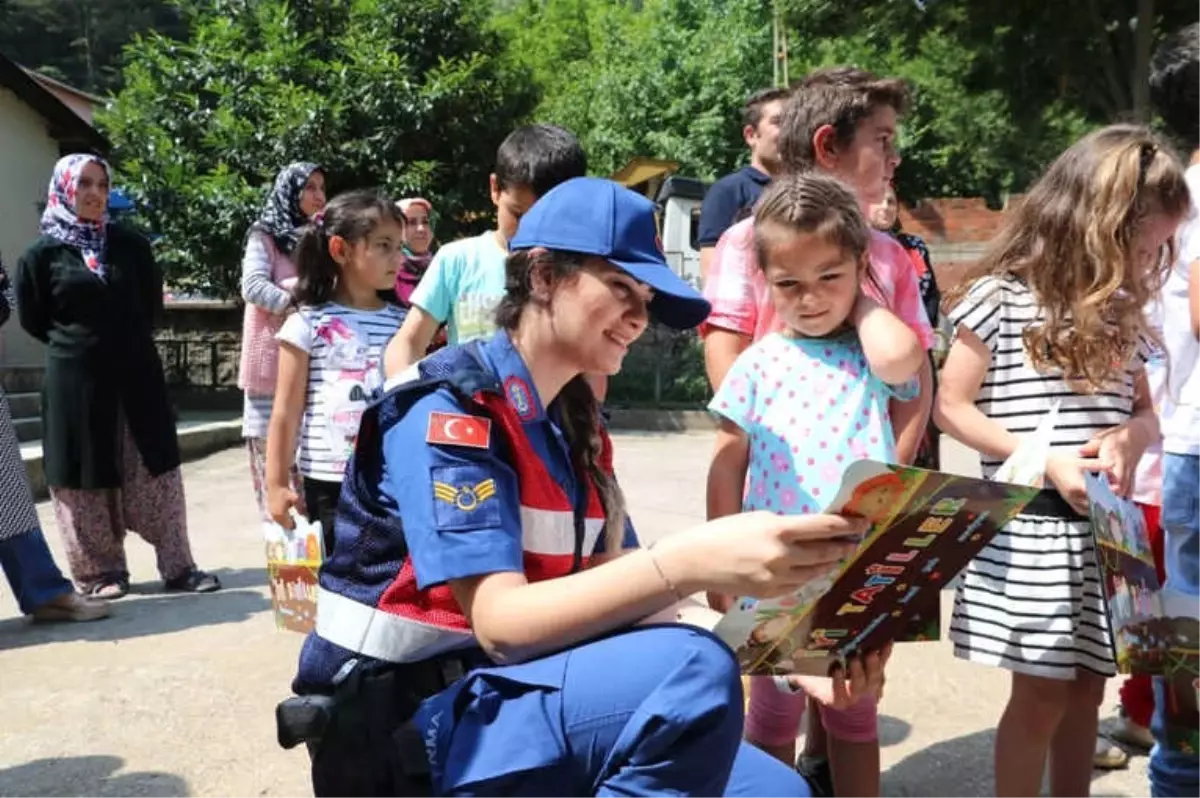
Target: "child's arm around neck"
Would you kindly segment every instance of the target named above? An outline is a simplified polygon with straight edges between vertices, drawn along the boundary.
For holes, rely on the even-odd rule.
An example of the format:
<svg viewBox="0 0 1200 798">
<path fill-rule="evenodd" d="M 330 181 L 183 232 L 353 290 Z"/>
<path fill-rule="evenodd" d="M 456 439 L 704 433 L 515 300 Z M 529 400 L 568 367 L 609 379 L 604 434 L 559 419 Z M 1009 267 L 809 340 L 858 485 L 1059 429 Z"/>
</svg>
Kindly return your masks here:
<svg viewBox="0 0 1200 798">
<path fill-rule="evenodd" d="M 926 358 L 919 340 L 913 330 L 897 316 L 864 293 L 860 294 L 851 315 L 851 321 L 857 330 L 863 351 L 871 371 L 881 380 L 890 385 L 902 384 L 916 375 Z"/>
</svg>

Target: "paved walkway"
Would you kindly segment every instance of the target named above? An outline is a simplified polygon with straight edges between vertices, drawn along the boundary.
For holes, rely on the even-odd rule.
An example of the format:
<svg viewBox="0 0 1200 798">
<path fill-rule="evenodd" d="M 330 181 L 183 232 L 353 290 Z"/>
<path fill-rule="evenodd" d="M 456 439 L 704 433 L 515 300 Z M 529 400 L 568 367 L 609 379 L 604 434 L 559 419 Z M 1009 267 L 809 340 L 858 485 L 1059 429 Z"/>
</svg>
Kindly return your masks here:
<svg viewBox="0 0 1200 798">
<path fill-rule="evenodd" d="M 231 449 L 185 466 L 192 539 L 197 562 L 221 575 L 227 589 L 207 597 L 160 594 L 151 549 L 138 539 L 128 543 L 135 592 L 115 606 L 115 618 L 94 624 L 68 627 L 32 627 L 19 617 L 6 584 L 0 591 L 0 795 L 308 795 L 307 756 L 299 750 L 284 752 L 274 742 L 273 707 L 286 694 L 301 638 L 273 629 L 262 551 L 243 452 Z M 991 790 L 991 743 L 1008 688 L 1004 673 L 955 661 L 945 643 L 902 645 L 894 656 L 881 718 L 885 795 L 989 795 Z M 702 518 L 704 476 L 710 444 L 709 435 L 628 435 L 616 439 L 618 470 L 641 536 L 649 540 L 686 527 Z M 1147 795 L 1144 757 L 1138 757 L 1129 771 L 1096 776 L 1095 795 Z M 38 507 L 60 563 L 64 562 L 47 504 Z M 1112 716 L 1117 683 L 1112 681 L 1103 714 Z M 955 452 L 952 461 L 969 468 L 969 459 Z"/>
</svg>

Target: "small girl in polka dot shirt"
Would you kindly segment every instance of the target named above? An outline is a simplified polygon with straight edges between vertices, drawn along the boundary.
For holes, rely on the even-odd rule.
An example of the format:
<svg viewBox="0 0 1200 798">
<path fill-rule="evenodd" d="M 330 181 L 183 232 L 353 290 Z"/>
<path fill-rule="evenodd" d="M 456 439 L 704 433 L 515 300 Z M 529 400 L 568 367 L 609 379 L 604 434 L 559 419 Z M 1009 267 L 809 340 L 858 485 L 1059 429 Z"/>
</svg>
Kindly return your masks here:
<svg viewBox="0 0 1200 798">
<path fill-rule="evenodd" d="M 895 462 L 895 440 L 888 412 L 889 398 L 913 399 L 924 353 L 915 332 L 879 302 L 866 255 L 871 235 L 853 195 L 833 178 L 811 174 L 777 178 L 764 193 L 755 210 L 755 242 L 773 305 L 787 329 L 763 338 L 740 354 L 708 407 L 720 420 L 707 489 L 708 517 L 715 518 L 747 510 L 767 510 L 783 514 L 820 513 L 836 495 L 845 467 L 858 458 Z M 842 711 L 822 706 L 822 720 L 828 733 L 830 765 L 837 795 L 879 795 L 879 754 L 875 700 L 868 698 Z M 805 695 L 781 693 L 769 678 L 752 677 L 746 735 L 751 742 L 790 764 L 795 758 L 795 742 L 805 705 Z M 725 610 L 732 597 L 709 597 L 716 609 Z M 814 682 L 808 688 L 817 696 L 829 692 Z"/>
</svg>

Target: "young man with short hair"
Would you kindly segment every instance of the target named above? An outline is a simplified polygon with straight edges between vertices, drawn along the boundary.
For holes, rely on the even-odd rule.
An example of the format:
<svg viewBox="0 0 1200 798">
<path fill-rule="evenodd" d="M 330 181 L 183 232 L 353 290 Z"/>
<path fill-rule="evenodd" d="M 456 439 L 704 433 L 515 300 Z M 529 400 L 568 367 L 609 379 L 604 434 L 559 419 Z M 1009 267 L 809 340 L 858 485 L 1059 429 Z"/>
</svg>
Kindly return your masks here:
<svg viewBox="0 0 1200 798">
<path fill-rule="evenodd" d="M 898 79 L 882 79 L 857 68 L 841 67 L 814 71 L 794 89 L 782 112 L 779 141 L 780 165 L 783 172 L 821 170 L 842 180 L 854 191 L 863 209 L 883 199 L 900 159 L 895 148 L 897 125 L 908 104 L 907 87 Z M 711 384 L 717 387 L 738 355 L 753 342 L 779 326 L 754 249 L 752 219 L 746 219 L 731 227 L 719 240 L 703 291 L 714 307 L 704 329 L 706 363 Z M 911 326 L 927 349 L 934 343 L 931 329 L 922 304 L 918 284 L 904 249 L 888 235 L 873 230 L 870 248 L 871 271 L 885 305 Z M 911 463 L 930 411 L 932 399 L 932 373 L 928 365 L 921 370 L 921 395 L 913 402 L 893 402 L 892 414 L 900 460 Z"/>
<path fill-rule="evenodd" d="M 742 108 L 743 137 L 750 152 L 750 164 L 718 180 L 707 192 L 702 205 L 697 241 L 700 253 L 701 281 L 706 277 L 714 249 L 720 237 L 747 210 L 756 202 L 763 189 L 779 169 L 779 124 L 783 106 L 790 92 L 784 88 L 767 88 L 752 94 Z"/>
</svg>

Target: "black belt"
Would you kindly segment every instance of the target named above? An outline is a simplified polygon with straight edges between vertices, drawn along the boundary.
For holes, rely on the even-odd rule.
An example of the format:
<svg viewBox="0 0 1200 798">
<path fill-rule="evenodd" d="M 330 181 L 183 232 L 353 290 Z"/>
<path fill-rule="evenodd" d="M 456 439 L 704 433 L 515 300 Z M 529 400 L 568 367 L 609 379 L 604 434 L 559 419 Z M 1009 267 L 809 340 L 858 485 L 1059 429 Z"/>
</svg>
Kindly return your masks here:
<svg viewBox="0 0 1200 798">
<path fill-rule="evenodd" d="M 486 659 L 479 650 L 453 653 L 417 663 L 401 664 L 376 661 L 356 663 L 329 695 L 293 696 L 280 704 L 276 711 L 279 742 L 285 749 L 305 741 L 312 759 L 313 790 L 315 796 L 427 796 L 432 794 L 431 777 L 423 737 L 411 720 L 421 701 L 447 688 Z"/>
<path fill-rule="evenodd" d="M 1028 516 L 1046 517 L 1076 522 L 1085 522 L 1089 520 L 1086 516 L 1079 514 L 1062 496 L 1058 491 L 1051 489 L 1042 489 L 1029 504 L 1024 507 L 1019 515 Z"/>
<path fill-rule="evenodd" d="M 437 694 L 460 679 L 469 671 L 488 663 L 481 652 L 460 652 L 414 663 L 388 663 L 377 661 L 356 664 L 354 678 L 357 690 L 380 684 L 381 679 L 390 683 L 388 689 L 401 689 L 418 701 Z M 334 698 L 346 690 L 335 687 L 328 693 L 319 693 L 294 696 L 281 702 L 276 709 L 278 741 L 283 748 L 291 748 L 302 742 L 316 743 L 322 737 L 337 702 Z"/>
</svg>

